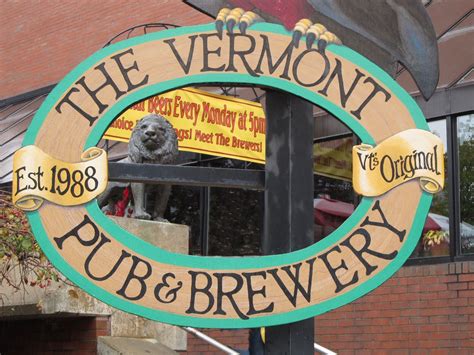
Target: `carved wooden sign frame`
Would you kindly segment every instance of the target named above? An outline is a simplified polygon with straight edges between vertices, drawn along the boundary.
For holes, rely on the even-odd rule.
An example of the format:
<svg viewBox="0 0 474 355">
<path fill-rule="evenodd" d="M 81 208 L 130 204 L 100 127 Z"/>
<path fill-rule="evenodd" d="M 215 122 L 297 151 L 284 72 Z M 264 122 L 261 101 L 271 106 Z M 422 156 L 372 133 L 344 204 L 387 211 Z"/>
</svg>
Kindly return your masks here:
<svg viewBox="0 0 474 355">
<path fill-rule="evenodd" d="M 379 286 L 401 267 L 417 244 L 432 198 L 416 181 L 408 181 L 377 197 L 365 197 L 347 221 L 325 239 L 304 249 L 286 254 L 256 257 L 203 257 L 174 254 L 151 245 L 121 228 L 101 212 L 95 200 L 80 206 L 61 206 L 47 202 L 28 216 L 38 242 L 51 262 L 68 278 L 91 295 L 116 308 L 162 322 L 200 327 L 233 328 L 268 326 L 296 321 L 315 316 L 351 302 Z M 365 58 L 347 47 L 330 45 L 324 55 L 314 48 L 308 49 L 302 44 L 296 49 L 291 44 L 291 34 L 281 26 L 263 23 L 252 26 L 246 35 L 226 33 L 220 38 L 212 24 L 173 29 L 130 39 L 104 48 L 87 59 L 66 76 L 54 89 L 37 113 L 24 139 L 23 146 L 34 145 L 54 158 L 68 162 L 80 161 L 82 152 L 96 145 L 111 122 L 129 106 L 147 97 L 181 87 L 206 83 L 233 83 L 259 85 L 292 93 L 326 109 L 348 126 L 366 144 L 375 145 L 400 132 L 414 128 L 429 130 L 420 108 L 389 75 Z"/>
</svg>

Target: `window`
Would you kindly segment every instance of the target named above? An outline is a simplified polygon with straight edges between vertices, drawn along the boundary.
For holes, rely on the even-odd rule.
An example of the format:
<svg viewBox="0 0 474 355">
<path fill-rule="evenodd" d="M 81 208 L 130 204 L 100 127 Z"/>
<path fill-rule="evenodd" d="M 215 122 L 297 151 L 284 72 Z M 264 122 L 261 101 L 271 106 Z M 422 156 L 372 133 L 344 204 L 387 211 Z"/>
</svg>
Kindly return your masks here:
<svg viewBox="0 0 474 355">
<path fill-rule="evenodd" d="M 353 134 L 342 134 L 342 138 L 335 138 L 327 140 L 317 138 L 313 146 L 314 174 L 314 241 L 316 242 L 324 238 L 341 225 L 352 213 L 354 209 L 355 194 L 353 190 L 351 181 L 352 177 L 352 147 L 355 140 Z"/>
<path fill-rule="evenodd" d="M 196 187 L 173 185 L 171 195 L 168 204 L 167 212 L 165 214 L 165 218 L 169 220 L 172 223 L 187 225 L 190 230 L 189 254 L 193 255 L 197 255 L 201 254 L 202 246 L 200 217 L 200 187 Z"/>
<path fill-rule="evenodd" d="M 208 255 L 217 256 L 240 256 L 261 255 L 261 239 L 263 232 L 264 210 L 264 192 L 260 191 L 240 188 L 229 188 L 209 187 L 209 194 L 208 239 Z M 225 158 L 218 158 L 210 161 L 207 165 L 214 168 L 240 169 L 236 173 L 240 170 L 250 169 L 255 170 L 263 170 L 265 166 L 261 164 L 247 162 L 242 160 L 229 159 Z"/>
<path fill-rule="evenodd" d="M 441 139 L 444 146 L 445 186 L 442 192 L 434 195 L 430 210 L 424 224 L 420 240 L 407 264 L 425 263 L 473 258 L 474 252 L 474 113 L 436 118 L 428 122 L 431 131 Z M 327 115 L 319 125 L 319 136 L 315 138 L 314 151 L 314 227 L 315 242 L 319 241 L 336 229 L 352 212 L 359 199 L 353 191 L 351 181 L 351 169 L 344 174 L 344 165 L 351 162 L 349 153 L 356 142 L 354 136 L 338 127 L 336 132 L 326 128 L 334 125 Z M 337 215 L 332 212 L 337 211 Z"/>
<path fill-rule="evenodd" d="M 211 188 L 210 197 L 209 242 L 209 255 L 234 256 L 240 256 L 261 255 L 261 237 L 263 233 L 264 207 L 264 192 L 245 189 L 221 188 Z"/>
</svg>

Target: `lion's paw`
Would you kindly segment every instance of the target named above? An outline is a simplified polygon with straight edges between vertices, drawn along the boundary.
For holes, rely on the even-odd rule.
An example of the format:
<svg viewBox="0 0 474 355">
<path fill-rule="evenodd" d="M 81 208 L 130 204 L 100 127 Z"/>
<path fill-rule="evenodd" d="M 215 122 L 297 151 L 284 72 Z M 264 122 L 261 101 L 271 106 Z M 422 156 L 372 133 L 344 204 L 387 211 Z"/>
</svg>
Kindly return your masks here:
<svg viewBox="0 0 474 355">
<path fill-rule="evenodd" d="M 293 42 L 296 48 L 297 47 L 302 36 L 306 36 L 306 45 L 308 49 L 312 47 L 313 43 L 317 41 L 318 49 L 323 52 L 328 44 L 342 44 L 341 40 L 337 36 L 331 32 L 327 31 L 326 27 L 321 24 L 314 24 L 308 19 L 302 19 L 297 22 L 293 30 Z"/>
<path fill-rule="evenodd" d="M 241 33 L 244 35 L 248 27 L 255 23 L 263 21 L 261 17 L 255 13 L 251 11 L 246 11 L 241 8 L 236 8 L 232 9 L 226 8 L 221 9 L 216 18 L 216 22 L 215 22 L 217 31 L 221 36 L 225 24 L 228 31 L 232 33 L 235 25 L 238 25 Z"/>
<path fill-rule="evenodd" d="M 135 217 L 137 219 L 147 220 L 151 220 L 151 215 L 146 212 L 142 212 L 142 213 L 135 214 L 134 218 Z"/>
</svg>

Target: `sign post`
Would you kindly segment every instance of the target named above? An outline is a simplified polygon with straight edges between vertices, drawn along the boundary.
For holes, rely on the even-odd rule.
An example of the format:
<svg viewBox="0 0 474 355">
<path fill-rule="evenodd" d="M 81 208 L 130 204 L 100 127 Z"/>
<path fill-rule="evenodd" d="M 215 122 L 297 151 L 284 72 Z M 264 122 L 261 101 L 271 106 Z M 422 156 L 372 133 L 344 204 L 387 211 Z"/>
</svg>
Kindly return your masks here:
<svg viewBox="0 0 474 355">
<path fill-rule="evenodd" d="M 312 105 L 290 94 L 274 91 L 267 91 L 266 100 L 267 130 L 266 138 L 265 197 L 265 221 L 262 248 L 265 255 L 280 254 L 295 251 L 311 245 L 313 241 L 313 165 L 312 158 L 314 123 L 312 112 Z M 269 354 L 281 353 L 288 354 L 309 354 L 313 352 L 314 336 L 314 319 L 310 318 L 298 322 L 266 328 L 265 333 L 265 352 Z"/>
</svg>

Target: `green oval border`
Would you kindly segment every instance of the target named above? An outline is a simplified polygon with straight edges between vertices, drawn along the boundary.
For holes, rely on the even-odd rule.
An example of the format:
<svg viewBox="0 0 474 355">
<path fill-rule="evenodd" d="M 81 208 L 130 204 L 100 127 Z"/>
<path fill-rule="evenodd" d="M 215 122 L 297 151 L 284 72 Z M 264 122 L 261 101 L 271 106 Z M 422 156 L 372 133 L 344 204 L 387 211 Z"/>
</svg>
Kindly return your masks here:
<svg viewBox="0 0 474 355">
<path fill-rule="evenodd" d="M 431 203 L 432 195 L 423 192 L 405 243 L 396 258 L 379 273 L 367 281 L 344 294 L 318 304 L 283 313 L 257 317 L 245 320 L 233 318 L 227 319 L 202 318 L 174 314 L 142 306 L 126 300 L 103 290 L 71 267 L 53 247 L 46 233 L 38 212 L 27 213 L 31 226 L 40 246 L 51 261 L 64 275 L 94 297 L 112 306 L 150 319 L 178 325 L 212 328 L 240 328 L 266 326 L 292 322 L 318 315 L 351 302 L 378 287 L 397 271 L 410 255 L 416 245 Z M 304 249 L 290 253 L 277 255 L 256 257 L 204 257 L 175 254 L 150 245 L 120 227 L 102 213 L 94 200 L 87 204 L 86 209 L 95 222 L 127 247 L 141 255 L 160 262 L 179 266 L 222 270 L 229 269 L 262 268 L 294 263 L 311 256 L 337 242 L 360 221 L 372 205 L 374 198 L 364 198 L 352 215 L 335 231 L 321 241 Z M 256 77 L 245 74 L 216 73 L 212 74 L 188 76 L 148 86 L 121 99 L 102 116 L 98 120 L 86 142 L 84 149 L 95 146 L 112 120 L 130 105 L 152 95 L 186 86 L 207 83 L 243 83 L 271 87 L 290 92 L 326 109 L 352 129 L 364 143 L 375 144 L 374 140 L 359 122 L 331 102 L 309 90 L 282 79 L 262 76 Z M 119 50 L 146 42 L 193 33 L 214 31 L 214 23 L 203 25 L 186 27 L 149 34 L 120 42 L 98 51 L 75 68 L 55 87 L 37 112 L 24 138 L 23 146 L 34 144 L 38 131 L 49 112 L 65 91 L 87 70 L 98 61 Z M 421 111 L 415 102 L 388 74 L 364 57 L 347 47 L 330 45 L 327 50 L 345 58 L 376 77 L 399 98 L 408 109 L 417 128 L 429 130 L 427 123 Z M 260 23 L 252 26 L 253 30 L 292 36 L 289 32 L 280 25 Z"/>
</svg>

